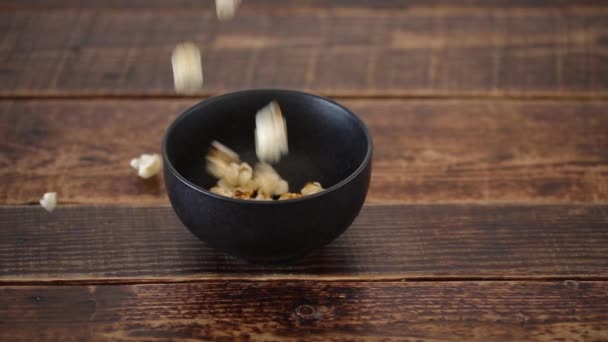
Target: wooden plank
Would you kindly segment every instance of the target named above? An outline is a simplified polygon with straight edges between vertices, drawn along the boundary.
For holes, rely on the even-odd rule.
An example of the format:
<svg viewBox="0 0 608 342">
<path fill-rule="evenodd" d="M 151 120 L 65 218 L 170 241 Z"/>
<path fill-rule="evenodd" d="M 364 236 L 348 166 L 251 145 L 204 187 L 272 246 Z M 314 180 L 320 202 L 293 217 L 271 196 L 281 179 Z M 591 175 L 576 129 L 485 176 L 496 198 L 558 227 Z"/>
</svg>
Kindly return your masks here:
<svg viewBox="0 0 608 342">
<path fill-rule="evenodd" d="M 310 90 L 330 96 L 508 96 L 606 97 L 608 93 L 608 58 L 605 39 L 608 34 L 608 9 L 566 11 L 558 7 L 531 10 L 482 8 L 453 10 L 438 7 L 396 11 L 353 11 L 346 9 L 263 11 L 243 11 L 236 20 L 219 24 L 212 10 L 160 11 L 156 10 L 106 11 L 69 10 L 0 12 L 0 96 L 78 96 L 82 95 L 149 96 L 174 95 L 169 56 L 175 45 L 183 40 L 192 40 L 202 48 L 205 71 L 205 88 L 197 95 L 209 95 L 243 88 L 282 87 Z"/>
<path fill-rule="evenodd" d="M 510 8 L 514 7 L 527 8 L 573 8 L 596 7 L 608 5 L 608 0 L 580 0 L 576 1 L 568 0 L 463 0 L 459 1 L 451 0 L 337 0 L 330 1 L 322 0 L 301 0 L 296 2 L 279 0 L 255 0 L 241 3 L 239 11 L 253 10 L 302 9 L 357 9 L 374 11 L 388 9 L 407 9 L 420 7 L 477 8 Z M 171 1 L 155 0 L 132 0 L 128 1 L 120 0 L 3 0 L 0 4 L 0 9 L 7 10 L 18 10 L 79 9 L 144 9 L 148 10 L 153 9 L 171 10 L 182 9 L 201 9 L 214 10 L 214 2 L 210 0 L 175 0 Z"/>
<path fill-rule="evenodd" d="M 341 102 L 360 115 L 369 126 L 374 137 L 375 149 L 372 182 L 367 203 L 491 202 L 582 203 L 606 203 L 608 195 L 608 106 L 604 101 L 588 102 L 439 100 L 347 100 Z M 97 204 L 109 203 L 154 204 L 168 203 L 162 181 L 158 178 L 143 180 L 138 178 L 128 164 L 130 159 L 142 153 L 159 151 L 162 134 L 172 120 L 196 100 L 104 100 L 54 101 L 29 100 L 0 102 L 0 190 L 0 202 L 4 204 L 36 203 L 44 192 L 56 190 L 62 203 Z"/>
<path fill-rule="evenodd" d="M 0 287 L 0 338 L 13 341 L 70 340 L 238 340 L 258 340 L 355 341 L 400 340 L 433 341 L 542 341 L 557 340 L 580 341 L 602 341 L 608 339 L 608 283 L 603 281 L 583 282 L 369 282 L 238 282 L 211 282 L 187 284 L 83 286 Z"/>
<path fill-rule="evenodd" d="M 237 278 L 245 275 L 264 278 L 349 279 L 369 278 L 394 279 L 446 278 L 451 279 L 559 279 L 608 277 L 608 207 L 590 205 L 508 206 L 461 205 L 393 205 L 389 206 L 367 206 L 349 230 L 333 243 L 293 263 L 273 266 L 248 264 L 211 249 L 194 237 L 178 220 L 170 207 L 59 207 L 51 215 L 38 206 L 0 207 L 0 281 L 7 283 L 66 282 L 117 282 L 181 281 L 204 278 Z"/>
</svg>

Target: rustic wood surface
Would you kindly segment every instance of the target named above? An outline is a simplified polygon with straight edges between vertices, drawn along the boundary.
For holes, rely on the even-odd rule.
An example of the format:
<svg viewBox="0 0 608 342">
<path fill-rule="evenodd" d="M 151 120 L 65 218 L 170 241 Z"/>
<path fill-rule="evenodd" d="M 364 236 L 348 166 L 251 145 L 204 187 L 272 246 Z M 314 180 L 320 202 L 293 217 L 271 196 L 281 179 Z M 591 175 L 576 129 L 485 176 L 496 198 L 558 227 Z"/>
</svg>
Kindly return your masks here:
<svg viewBox="0 0 608 342">
<path fill-rule="evenodd" d="M 493 202 L 560 203 L 606 203 L 608 195 L 608 104 L 603 101 L 563 101 L 411 100 L 347 100 L 341 102 L 360 115 L 369 126 L 374 137 L 375 149 L 372 183 L 368 203 Z M 128 164 L 131 158 L 145 152 L 159 152 L 162 135 L 166 127 L 181 111 L 194 104 L 196 100 L 46 100 L 0 101 L 0 175 L 5 181 L 0 184 L 0 204 L 36 204 L 42 193 L 57 190 L 61 203 L 82 204 L 115 204 L 120 203 L 151 204 L 168 203 L 161 178 L 144 181 L 136 177 Z"/>
<path fill-rule="evenodd" d="M 212 0 L 0 0 L 0 332 L 1 341 L 115 340 L 361 340 L 472 341 L 521 340 L 607 341 L 608 332 L 608 0 L 430 0 L 244 1 L 234 21 L 218 22 Z M 371 129 L 375 144 L 374 167 L 368 202 L 353 226 L 332 244 L 288 265 L 254 266 L 211 249 L 188 232 L 172 213 L 160 177 L 145 181 L 136 178 L 127 162 L 143 152 L 158 152 L 163 130 L 181 111 L 207 96 L 241 88 L 286 87 L 333 97 L 361 116 Z M 202 48 L 206 87 L 189 96 L 174 94 L 169 55 L 175 44 L 190 39 Z M 50 215 L 36 204 L 45 191 L 59 191 L 60 207 Z"/>
<path fill-rule="evenodd" d="M 176 43 L 191 39 L 202 48 L 205 71 L 205 87 L 198 95 L 208 95 L 238 89 L 256 87 L 283 87 L 309 90 L 329 96 L 435 96 L 606 97 L 608 93 L 608 58 L 606 54 L 608 31 L 608 8 L 582 8 L 565 11 L 558 7 L 521 9 L 501 8 L 446 8 L 439 6 L 386 11 L 335 9 L 268 11 L 241 11 L 235 21 L 218 23 L 213 10 L 189 9 L 169 12 L 157 10 L 117 11 L 82 10 L 30 11 L 0 11 L 0 63 L 0 96 L 166 96 L 174 94 L 169 56 Z"/>
<path fill-rule="evenodd" d="M 239 13 L 243 11 L 297 10 L 322 9 L 354 9 L 369 12 L 384 10 L 440 7 L 455 10 L 474 8 L 504 8 L 533 9 L 540 8 L 565 9 L 602 8 L 608 4 L 608 0 L 468 0 L 464 1 L 444 0 L 375 0 L 371 2 L 367 0 L 301 0 L 297 1 L 271 0 L 255 0 L 240 3 Z M 163 10 L 214 10 L 214 0 L 175 0 L 171 1 L 157 0 L 23 0 L 3 0 L 0 4 L 0 9 L 7 10 L 45 10 L 68 9 L 115 9 L 126 10 L 130 9 Z"/>
<path fill-rule="evenodd" d="M 608 277 L 608 208 L 604 205 L 512 205 L 502 206 L 454 205 L 396 205 L 366 206 L 351 228 L 332 244 L 294 263 L 276 266 L 256 266 L 228 257 L 204 245 L 183 227 L 168 206 L 164 207 L 61 207 L 51 214 L 38 207 L 0 207 L 0 221 L 12 229 L 0 230 L 0 283 L 47 281 L 63 282 L 102 281 L 139 282 L 183 280 L 206 278 L 252 276 L 266 278 L 330 279 L 334 278 L 379 279 L 449 279 L 453 278 L 480 279 L 559 279 Z"/>
<path fill-rule="evenodd" d="M 357 341 L 380 340 L 444 341 L 533 340 L 605 341 L 608 327 L 608 284 L 604 281 L 508 282 L 293 282 L 284 281 L 265 282 L 234 281 L 229 283 L 220 282 L 140 285 L 1 287 L 0 295 L 0 340 L 55 340 L 69 331 L 73 340 L 145 340 L 166 339 L 190 341 L 199 338 L 205 340 L 256 340 Z"/>
</svg>

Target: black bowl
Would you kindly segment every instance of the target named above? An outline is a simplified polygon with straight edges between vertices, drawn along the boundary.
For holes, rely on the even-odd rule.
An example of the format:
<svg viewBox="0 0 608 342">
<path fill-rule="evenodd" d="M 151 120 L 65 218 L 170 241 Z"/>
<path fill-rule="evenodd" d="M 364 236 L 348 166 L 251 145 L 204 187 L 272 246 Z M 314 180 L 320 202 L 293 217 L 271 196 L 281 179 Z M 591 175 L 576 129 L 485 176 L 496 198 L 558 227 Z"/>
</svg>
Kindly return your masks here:
<svg viewBox="0 0 608 342">
<path fill-rule="evenodd" d="M 165 167 L 164 178 L 171 203 L 178 217 L 191 232 L 211 246 L 238 257 L 257 263 L 283 262 L 303 255 L 332 241 L 348 228 L 360 211 L 368 190 L 371 171 L 372 142 L 370 134 L 362 121 L 346 108 L 325 98 L 305 93 L 285 90 L 248 90 L 211 98 L 185 111 L 167 130 L 162 145 L 162 151 Z M 255 112 L 273 100 L 278 101 L 287 123 L 289 154 L 274 166 L 281 176 L 289 182 L 291 192 L 298 192 L 307 181 L 319 181 L 327 190 L 316 194 L 296 199 L 277 201 L 262 201 L 231 199 L 212 193 L 208 190 L 217 181 L 205 172 L 205 156 L 211 141 L 217 140 L 240 154 L 241 158 L 252 165 L 256 163 L 254 138 Z"/>
</svg>

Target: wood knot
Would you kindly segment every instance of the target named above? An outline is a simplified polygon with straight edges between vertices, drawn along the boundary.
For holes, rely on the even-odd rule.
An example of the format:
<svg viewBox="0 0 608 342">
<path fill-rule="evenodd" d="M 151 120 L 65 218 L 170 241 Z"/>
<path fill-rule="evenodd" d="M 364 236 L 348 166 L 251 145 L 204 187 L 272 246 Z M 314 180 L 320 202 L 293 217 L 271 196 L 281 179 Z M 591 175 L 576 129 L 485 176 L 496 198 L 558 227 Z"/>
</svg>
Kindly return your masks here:
<svg viewBox="0 0 608 342">
<path fill-rule="evenodd" d="M 579 288 L 579 283 L 578 281 L 570 280 L 565 280 L 564 283 L 565 286 L 571 289 L 578 290 Z"/>
<path fill-rule="evenodd" d="M 303 319 L 310 320 L 318 318 L 318 313 L 317 311 L 313 306 L 305 304 L 306 305 L 301 305 L 296 308 L 295 312 L 297 316 Z"/>
<path fill-rule="evenodd" d="M 529 321 L 530 317 L 526 315 L 525 314 L 520 312 L 521 313 L 517 313 L 515 316 L 518 322 L 522 325 L 526 324 Z"/>
</svg>

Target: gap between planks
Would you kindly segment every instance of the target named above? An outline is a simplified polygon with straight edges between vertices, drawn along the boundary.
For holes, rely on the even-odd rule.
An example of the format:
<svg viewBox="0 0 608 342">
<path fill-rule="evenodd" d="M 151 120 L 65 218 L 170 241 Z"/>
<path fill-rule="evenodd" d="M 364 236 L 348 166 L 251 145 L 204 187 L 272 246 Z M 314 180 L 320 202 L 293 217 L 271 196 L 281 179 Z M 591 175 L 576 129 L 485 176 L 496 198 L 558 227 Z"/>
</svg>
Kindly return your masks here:
<svg viewBox="0 0 608 342">
<path fill-rule="evenodd" d="M 578 4 L 572 3 L 568 5 L 558 4 L 541 5 L 537 7 L 525 6 L 478 5 L 415 5 L 404 5 L 400 7 L 374 8 L 356 7 L 304 7 L 257 5 L 246 7 L 240 6 L 234 20 L 238 20 L 239 14 L 264 14 L 268 13 L 277 14 L 291 13 L 296 14 L 312 14 L 340 12 L 340 14 L 353 15 L 371 14 L 376 15 L 387 15 L 394 14 L 398 10 L 412 14 L 418 14 L 425 15 L 438 13 L 471 14 L 483 14 L 494 11 L 507 12 L 514 14 L 544 13 L 548 10 L 568 11 L 572 13 L 583 14 L 603 14 L 608 13 L 608 0 L 600 4 Z M 110 5 L 106 7 L 101 6 L 81 7 L 66 7 L 46 5 L 16 5 L 10 4 L 0 4 L 0 12 L 19 12 L 23 13 L 40 12 L 48 13 L 59 12 L 75 13 L 88 12 L 104 12 L 108 13 L 117 12 L 123 13 L 134 12 L 138 14 L 160 12 L 170 14 L 191 13 L 195 11 L 203 13 L 215 13 L 215 5 L 211 3 L 205 7 L 198 7 L 192 8 L 187 6 L 175 7 L 151 6 L 147 7 L 135 6 L 120 6 Z"/>
<path fill-rule="evenodd" d="M 483 100 L 502 101 L 553 101 L 557 102 L 578 101 L 608 101 L 608 93 L 604 92 L 579 94 L 571 93 L 556 95 L 549 93 L 505 94 L 474 94 L 470 93 L 454 94 L 438 94 L 434 93 L 406 94 L 393 93 L 388 92 L 379 94 L 335 93 L 318 93 L 305 89 L 289 89 L 289 90 L 309 92 L 338 101 L 345 100 L 427 100 L 431 101 L 444 100 L 462 100 L 479 101 Z M 128 93 L 118 94 L 104 93 L 82 94 L 49 93 L 33 94 L 8 94 L 0 92 L 0 101 L 59 100 L 113 100 L 185 100 L 190 99 L 201 100 L 233 92 L 266 88 L 246 89 L 234 90 L 223 92 L 206 92 L 190 95 L 162 93 Z"/>
<path fill-rule="evenodd" d="M 0 286 L 34 286 L 43 285 L 60 286 L 93 285 L 135 285 L 146 284 L 207 283 L 233 281 L 245 282 L 304 281 L 315 281 L 327 283 L 348 281 L 367 282 L 435 282 L 435 283 L 461 281 L 472 282 L 533 282 L 538 283 L 563 281 L 566 286 L 572 282 L 599 281 L 608 281 L 608 274 L 601 276 L 557 276 L 549 275 L 527 276 L 481 277 L 474 277 L 468 276 L 464 277 L 454 276 L 447 277 L 427 276 L 404 276 L 399 274 L 365 275 L 333 275 L 329 276 L 321 275 L 289 275 L 273 274 L 267 275 L 244 274 L 235 276 L 215 275 L 211 276 L 181 277 L 111 278 L 76 278 L 72 279 L 48 278 L 43 280 L 34 278 L 14 279 L 5 281 L 0 279 Z"/>
<path fill-rule="evenodd" d="M 389 201 L 382 200 L 363 204 L 366 207 L 384 207 L 401 206 L 405 207 L 410 206 L 434 206 L 438 205 L 459 206 L 464 205 L 468 206 L 493 207 L 518 207 L 522 206 L 539 207 L 546 207 L 563 205 L 584 206 L 608 206 L 608 200 L 592 201 L 577 201 L 567 200 L 561 201 L 527 200 L 517 201 L 485 200 L 448 200 L 421 202 Z M 74 209 L 95 207 L 98 208 L 170 208 L 172 204 L 168 203 L 151 204 L 147 203 L 140 204 L 134 203 L 102 203 L 96 204 L 86 203 L 82 203 L 74 201 L 64 202 L 58 201 L 57 206 Z M 16 204 L 0 204 L 0 209 L 11 209 L 26 208 L 36 206 L 40 206 L 40 202 L 31 202 Z M 45 210 L 41 207 L 40 210 Z"/>
</svg>

